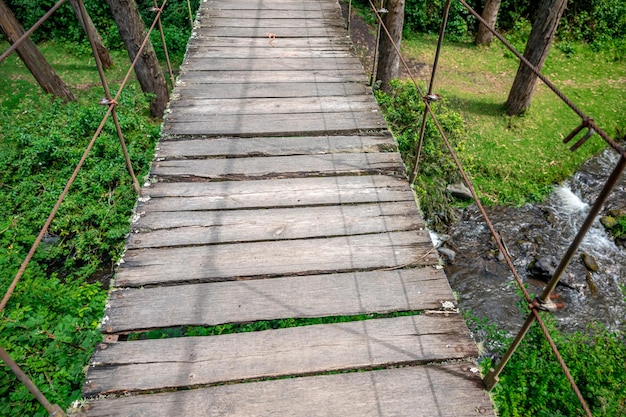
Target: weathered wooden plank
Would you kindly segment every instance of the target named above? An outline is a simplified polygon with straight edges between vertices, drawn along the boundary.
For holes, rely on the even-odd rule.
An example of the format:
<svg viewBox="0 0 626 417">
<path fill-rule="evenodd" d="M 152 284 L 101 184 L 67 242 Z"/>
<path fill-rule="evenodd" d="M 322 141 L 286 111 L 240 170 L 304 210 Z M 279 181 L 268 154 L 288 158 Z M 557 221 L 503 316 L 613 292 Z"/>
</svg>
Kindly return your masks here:
<svg viewBox="0 0 626 417">
<path fill-rule="evenodd" d="M 281 9 L 275 8 L 270 10 L 261 8 L 253 9 L 231 9 L 227 6 L 224 8 L 205 8 L 202 13 L 203 21 L 207 19 L 211 22 L 215 19 L 244 19 L 255 20 L 260 19 L 283 20 L 287 19 L 294 20 L 301 20 L 305 23 L 321 19 L 329 19 L 341 22 L 340 13 L 339 8 L 323 8 L 303 10 L 304 9 Z"/>
<path fill-rule="evenodd" d="M 323 37 L 330 37 L 345 36 L 345 29 L 343 29 L 343 33 L 339 32 L 337 27 L 309 27 L 303 26 L 284 28 L 277 28 L 273 26 L 271 21 L 267 21 L 265 27 L 258 26 L 254 27 L 234 27 L 204 26 L 197 30 L 202 30 L 207 36 L 216 36 L 239 37 L 253 38 L 257 37 L 266 38 L 268 33 L 272 33 L 279 37 L 291 38 L 302 37 L 308 38 Z"/>
<path fill-rule="evenodd" d="M 222 58 L 226 59 L 235 58 L 246 58 L 250 59 L 259 58 L 271 59 L 294 58 L 341 58 L 346 56 L 347 52 L 338 48 L 326 49 L 280 48 L 256 48 L 252 49 L 234 48 L 209 48 L 199 45 L 197 46 L 192 44 L 188 47 L 187 56 L 192 59 L 197 58 Z"/>
<path fill-rule="evenodd" d="M 180 106 L 186 118 L 206 116 L 208 114 L 233 114 L 237 115 L 262 114 L 271 114 L 278 113 L 282 114 L 316 112 L 337 113 L 357 111 L 365 111 L 378 112 L 378 106 L 372 97 L 363 95 L 348 97 L 335 96 L 320 98 L 289 98 L 279 99 L 259 98 L 251 99 L 247 98 L 239 99 L 209 99 L 177 100 L 170 102 L 169 111 L 179 111 Z M 260 76 L 255 74 L 255 78 Z"/>
<path fill-rule="evenodd" d="M 250 71 L 273 71 L 277 70 L 290 71 L 343 70 L 364 70 L 359 60 L 353 57 L 334 58 L 299 58 L 295 59 L 289 58 L 273 59 L 255 58 L 257 59 L 239 58 L 221 59 L 217 60 L 212 58 L 198 58 L 191 60 L 187 58 L 181 70 L 183 73 L 187 72 L 204 70 L 209 71 L 232 71 L 237 70 L 241 71 L 245 70 Z"/>
<path fill-rule="evenodd" d="M 285 207 L 401 201 L 415 202 L 414 196 L 405 179 L 382 175 L 373 176 L 350 176 L 319 178 L 298 178 L 244 181 L 239 181 L 172 183 L 156 183 L 142 189 L 143 200 L 139 204 L 137 211 L 179 211 Z"/>
<path fill-rule="evenodd" d="M 483 390 L 483 385 L 479 374 L 471 371 L 475 366 L 472 362 L 462 361 L 445 365 L 431 365 L 364 372 L 284 379 L 243 384 L 228 385 L 144 396 L 99 399 L 91 402 L 87 416 L 156 417 L 169 417 L 175 415 L 191 417 L 227 415 L 231 417 L 271 416 L 308 417 L 396 417 L 401 416 L 424 417 L 474 417 L 478 415 L 495 415 L 488 397 Z"/>
<path fill-rule="evenodd" d="M 85 392 L 86 396 L 114 393 L 152 390 L 164 387 L 183 387 L 295 375 L 304 375 L 322 372 L 402 365 L 476 357 L 478 353 L 463 319 L 457 313 L 447 317 L 437 316 L 412 316 L 300 327 L 207 337 L 190 337 L 136 341 L 103 345 L 95 352 L 88 372 Z"/>
<path fill-rule="evenodd" d="M 201 3 L 201 13 L 205 10 L 225 9 L 226 10 L 330 10 L 336 10 L 336 4 L 332 2 L 319 1 L 267 0 L 260 2 L 257 0 L 239 0 L 235 2 L 229 1 L 220 1 L 208 0 Z"/>
<path fill-rule="evenodd" d="M 394 152 L 398 149 L 395 140 L 391 135 L 369 136 L 358 136 L 318 136 L 284 137 L 238 138 L 224 138 L 196 139 L 176 138 L 176 140 L 163 140 L 159 143 L 156 158 L 174 159 L 183 158 L 232 157 L 255 156 L 279 156 L 294 155 L 362 152 L 366 153 L 379 152 Z"/>
<path fill-rule="evenodd" d="M 281 36 L 290 36 L 288 29 L 284 35 L 281 30 L 285 29 L 302 28 L 308 29 L 319 28 L 327 28 L 333 31 L 330 33 L 337 33 L 337 29 L 345 31 L 344 25 L 343 21 L 334 16 L 330 16 L 313 18 L 297 18 L 275 19 L 271 17 L 271 10 L 266 17 L 255 18 L 257 17 L 241 18 L 234 17 L 228 18 L 210 18 L 206 19 L 203 17 L 201 25 L 201 29 L 209 29 L 217 27 L 236 28 L 273 28 L 273 32 Z M 242 13 L 248 12 L 243 9 Z"/>
<path fill-rule="evenodd" d="M 116 286 L 133 287 L 163 283 L 176 283 L 194 281 L 223 281 L 243 278 L 327 273 L 433 265 L 438 263 L 437 253 L 433 248 L 427 231 L 412 231 L 380 234 L 298 240 L 243 243 L 162 249 L 140 249 L 127 251 L 117 275 Z"/>
<path fill-rule="evenodd" d="M 414 202 L 396 202 L 364 205 L 308 207 L 258 210 L 214 211 L 201 212 L 193 211 L 163 212 L 147 212 L 133 225 L 133 229 L 142 233 L 132 233 L 126 245 L 129 249 L 184 246 L 206 244 L 295 239 L 330 236 L 337 236 L 415 230 L 423 229 L 424 225 Z"/>
<path fill-rule="evenodd" d="M 227 323 L 242 323 L 255 321 L 294 318 L 307 318 L 440 309 L 444 301 L 455 301 L 443 270 L 430 267 L 409 269 L 291 277 L 256 280 L 221 282 L 135 289 L 119 289 L 112 292 L 105 315 L 108 319 L 102 329 L 106 333 L 122 333 L 149 329 L 182 326 L 209 326 Z"/>
<path fill-rule="evenodd" d="M 210 98 L 214 99 L 223 98 L 265 98 L 304 97 L 318 97 L 342 95 L 351 96 L 363 94 L 371 94 L 371 90 L 363 83 L 296 83 L 282 82 L 280 83 L 252 83 L 230 84 L 207 84 L 199 85 L 189 84 L 176 86 L 172 96 L 172 100 L 179 98 L 187 99 L 198 98 Z"/>
<path fill-rule="evenodd" d="M 206 35 L 201 32 L 194 37 L 192 45 L 214 48 L 232 47 L 249 49 L 254 48 L 300 48 L 313 49 L 322 48 L 327 49 L 335 47 L 340 50 L 347 50 L 352 44 L 348 36 L 332 38 L 291 38 L 271 36 L 267 34 L 264 38 L 248 38 L 232 37 L 212 36 Z"/>
<path fill-rule="evenodd" d="M 285 157 L 262 157 L 182 160 L 167 160 L 154 163 L 151 173 L 156 176 L 171 179 L 178 176 L 186 178 L 229 179 L 272 178 L 290 176 L 351 175 L 379 173 L 404 175 L 404 168 L 398 153 L 347 153 L 345 154 L 295 155 Z"/>
<path fill-rule="evenodd" d="M 386 128 L 386 124 L 380 112 L 345 112 L 336 114 L 318 113 L 302 113 L 240 116 L 234 115 L 207 115 L 199 120 L 191 120 L 180 114 L 171 114 L 165 119 L 164 126 L 165 134 L 174 135 L 252 136 L 307 135 L 320 135 L 332 133 L 338 134 L 353 133 L 364 131 L 380 131 Z"/>
<path fill-rule="evenodd" d="M 266 71 L 262 70 L 256 71 L 194 71 L 181 73 L 177 81 L 177 85 L 188 83 L 199 84 L 222 83 L 232 84 L 247 83 L 259 83 L 263 82 L 274 83 L 293 82 L 297 83 L 318 82 L 365 82 L 365 77 L 362 69 L 337 71 L 338 70 L 332 70 L 300 71 Z M 231 49 L 226 53 L 229 55 L 234 55 L 236 51 Z M 207 51 L 203 51 L 202 54 L 207 54 Z M 239 53 L 239 55 L 245 55 L 245 53 Z"/>
</svg>

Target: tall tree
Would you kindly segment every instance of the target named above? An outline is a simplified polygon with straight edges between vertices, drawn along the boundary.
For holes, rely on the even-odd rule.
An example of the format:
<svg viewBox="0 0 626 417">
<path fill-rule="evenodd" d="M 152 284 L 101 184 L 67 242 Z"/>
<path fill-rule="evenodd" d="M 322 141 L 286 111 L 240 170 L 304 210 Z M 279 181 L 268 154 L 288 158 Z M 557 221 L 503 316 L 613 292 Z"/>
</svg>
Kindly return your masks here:
<svg viewBox="0 0 626 417">
<path fill-rule="evenodd" d="M 163 72 L 160 66 L 153 47 L 149 39 L 134 69 L 143 91 L 155 95 L 150 107 L 152 116 L 157 118 L 162 116 L 169 100 L 169 93 Z M 139 12 L 135 0 L 106 0 L 109 6 L 121 36 L 131 60 L 135 59 L 141 45 L 146 37 L 146 33 L 145 26 Z"/>
<path fill-rule="evenodd" d="M 70 0 L 70 4 L 78 20 L 86 34 L 93 33 L 94 39 L 98 55 L 102 64 L 105 69 L 112 67 L 113 63 L 109 53 L 99 33 L 88 14 L 84 20 L 80 11 L 79 0 Z"/>
<path fill-rule="evenodd" d="M 525 49 L 524 56 L 529 62 L 541 70 L 547 56 L 558 26 L 559 21 L 567 5 L 567 0 L 541 0 L 535 20 Z M 529 108 L 536 83 L 537 77 L 534 72 L 521 62 L 515 79 L 510 91 L 506 105 L 508 115 L 519 115 Z"/>
<path fill-rule="evenodd" d="M 61 98 L 66 101 L 74 101 L 75 98 L 65 83 L 59 76 L 41 53 L 36 46 L 30 39 L 26 39 L 17 47 L 16 51 L 21 59 L 33 75 L 41 87 L 47 92 Z M 14 44 L 25 32 L 11 11 L 2 0 L 0 0 L 0 28 L 10 44 Z"/>
<path fill-rule="evenodd" d="M 488 23 L 488 27 L 481 23 L 479 26 L 476 37 L 475 42 L 478 45 L 490 45 L 493 39 L 493 34 L 488 28 L 494 29 L 497 19 L 498 13 L 502 0 L 486 0 L 485 3 L 482 14 L 482 18 Z"/>
<path fill-rule="evenodd" d="M 381 84 L 381 89 L 386 92 L 390 92 L 390 81 L 398 77 L 399 69 L 399 55 L 394 47 L 394 43 L 399 48 L 401 43 L 403 27 L 405 4 L 405 0 L 389 0 L 385 3 L 385 7 L 388 11 L 383 20 L 384 24 L 390 34 L 390 38 L 383 30 L 379 43 L 379 57 L 376 78 Z"/>
</svg>

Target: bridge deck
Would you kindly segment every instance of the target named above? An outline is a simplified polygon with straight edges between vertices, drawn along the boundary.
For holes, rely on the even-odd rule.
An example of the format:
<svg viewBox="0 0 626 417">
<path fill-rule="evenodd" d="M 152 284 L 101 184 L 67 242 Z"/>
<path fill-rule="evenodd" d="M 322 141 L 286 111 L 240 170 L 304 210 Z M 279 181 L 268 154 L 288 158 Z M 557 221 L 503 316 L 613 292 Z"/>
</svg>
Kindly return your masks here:
<svg viewBox="0 0 626 417">
<path fill-rule="evenodd" d="M 154 181 L 143 189 L 123 263 L 118 270 L 103 325 L 106 340 L 95 351 L 84 388 L 84 396 L 100 398 L 90 401 L 88 416 L 307 416 L 465 416 L 494 413 L 471 360 L 478 353 L 462 318 L 456 313 L 442 311 L 443 303 L 454 298 L 420 217 L 398 153 L 365 80 L 361 65 L 351 52 L 338 4 L 331 0 L 210 0 L 202 2 L 198 23 L 164 125 L 162 139 L 151 174 Z M 123 335 L 157 329 L 174 334 L 180 327 L 246 323 L 291 318 L 321 318 L 306 326 L 207 336 L 186 336 L 147 340 L 129 340 Z M 396 317 L 380 315 L 405 311 L 422 313 Z M 370 315 L 369 320 L 353 321 L 355 315 Z"/>
</svg>

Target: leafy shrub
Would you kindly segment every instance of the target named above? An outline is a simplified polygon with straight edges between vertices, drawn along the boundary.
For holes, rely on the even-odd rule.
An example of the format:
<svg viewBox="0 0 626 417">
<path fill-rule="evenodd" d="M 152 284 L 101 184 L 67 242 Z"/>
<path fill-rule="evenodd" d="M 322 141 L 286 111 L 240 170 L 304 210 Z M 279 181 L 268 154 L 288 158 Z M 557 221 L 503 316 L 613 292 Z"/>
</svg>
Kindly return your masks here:
<svg viewBox="0 0 626 417">
<path fill-rule="evenodd" d="M 505 368 L 493 392 L 493 397 L 500 415 L 513 417 L 534 416 L 574 416 L 583 415 L 582 409 L 571 387 L 552 352 L 538 325 L 534 325 Z M 580 332 L 565 334 L 558 331 L 553 317 L 546 315 L 544 319 L 554 340 L 562 356 L 587 403 L 595 417 L 626 415 L 626 394 L 622 388 L 626 382 L 626 340 L 622 334 L 610 332 L 599 326 L 591 326 L 586 333 Z M 491 359 L 485 359 L 480 365 L 487 371 L 491 366 Z"/>
<path fill-rule="evenodd" d="M 415 183 L 415 189 L 424 215 L 434 229 L 455 219 L 455 212 L 452 206 L 455 199 L 445 190 L 448 184 L 459 182 L 460 178 L 457 168 L 450 157 L 447 149 L 432 118 L 428 116 L 426 125 L 423 146 L 420 158 L 418 176 Z M 406 165 L 412 169 L 415 163 L 417 145 L 425 106 L 415 86 L 410 82 L 402 82 L 395 80 L 391 82 L 392 92 L 388 95 L 381 91 L 377 91 L 377 98 L 386 119 L 398 142 L 399 148 Z M 449 109 L 444 100 L 430 104 L 439 122 L 451 144 L 456 150 L 462 148 L 465 132 L 464 122 L 459 114 Z"/>
<path fill-rule="evenodd" d="M 0 343 L 48 397 L 53 402 L 65 407 L 80 396 L 84 375 L 83 370 L 100 335 L 98 326 L 107 295 L 99 283 L 90 284 L 96 271 L 111 271 L 113 262 L 120 256 L 130 225 L 129 220 L 136 197 L 124 163 L 115 129 L 109 121 L 92 151 L 36 255 L 6 308 L 0 316 Z M 98 104 L 103 93 L 100 88 L 80 96 L 79 102 L 64 105 L 57 101 L 51 103 L 46 96 L 23 102 L 13 109 L 2 108 L 0 127 L 0 279 L 0 293 L 4 293 L 92 136 L 106 110 Z M 153 148 L 159 133 L 158 126 L 146 123 L 148 102 L 138 89 L 130 87 L 121 97 L 118 113 L 136 173 L 146 173 L 153 156 Z M 6 367 L 0 367 L 0 416 L 42 416 L 47 415 Z"/>
</svg>

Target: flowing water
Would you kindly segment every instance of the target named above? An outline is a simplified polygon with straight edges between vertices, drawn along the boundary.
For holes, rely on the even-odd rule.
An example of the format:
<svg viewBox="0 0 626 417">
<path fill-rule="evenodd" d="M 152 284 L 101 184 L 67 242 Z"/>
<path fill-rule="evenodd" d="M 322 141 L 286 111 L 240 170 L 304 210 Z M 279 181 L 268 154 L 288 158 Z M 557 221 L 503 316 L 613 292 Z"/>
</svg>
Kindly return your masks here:
<svg viewBox="0 0 626 417">
<path fill-rule="evenodd" d="M 616 153 L 607 150 L 602 155 L 589 161 L 570 179 L 556 188 L 551 196 L 544 203 L 519 207 L 500 207 L 487 209 L 496 230 L 506 243 L 517 270 L 531 293 L 536 295 L 542 293 L 545 283 L 532 277 L 528 270 L 529 265 L 538 257 L 553 256 L 560 260 L 572 241 L 600 190 L 617 161 Z M 455 252 L 451 255 L 448 251 L 446 271 L 453 289 L 458 293 L 460 306 L 480 317 L 485 317 L 502 328 L 513 331 L 524 321 L 517 306 L 520 300 L 514 278 L 499 254 L 496 246 L 476 206 L 472 205 L 464 211 L 461 220 L 444 239 L 443 246 Z M 597 218 L 560 281 L 566 285 L 558 285 L 556 292 L 566 307 L 554 314 L 563 330 L 582 330 L 588 322 L 598 321 L 613 330 L 626 330 L 626 303 L 620 285 L 626 285 L 626 250 L 614 243 Z M 626 207 L 626 176 L 623 173 L 604 210 Z M 582 254 L 592 255 L 599 267 L 598 272 L 589 272 L 581 258 Z"/>
</svg>

